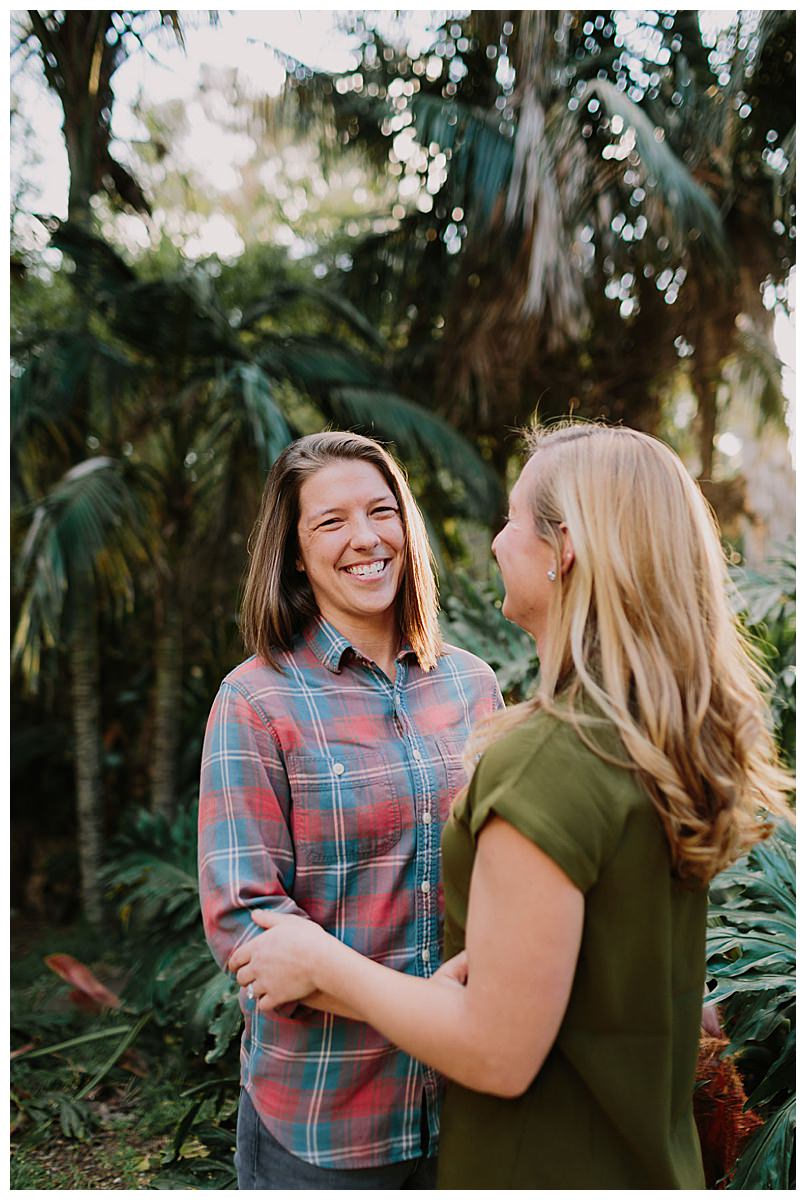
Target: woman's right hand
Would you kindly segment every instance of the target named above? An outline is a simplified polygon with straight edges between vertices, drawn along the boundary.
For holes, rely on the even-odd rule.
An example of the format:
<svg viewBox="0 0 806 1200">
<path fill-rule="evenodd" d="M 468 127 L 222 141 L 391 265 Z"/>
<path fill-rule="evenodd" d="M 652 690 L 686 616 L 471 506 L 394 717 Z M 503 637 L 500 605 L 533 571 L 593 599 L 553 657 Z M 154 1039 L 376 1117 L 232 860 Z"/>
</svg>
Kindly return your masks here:
<svg viewBox="0 0 806 1200">
<path fill-rule="evenodd" d="M 252 912 L 252 919 L 266 931 L 245 943 L 229 957 L 228 969 L 235 974 L 240 987 L 249 988 L 251 998 L 257 999 L 259 1008 L 265 1012 L 287 1002 L 300 1000 L 318 989 L 316 968 L 332 939 L 320 926 L 300 916 L 260 909 Z"/>
</svg>

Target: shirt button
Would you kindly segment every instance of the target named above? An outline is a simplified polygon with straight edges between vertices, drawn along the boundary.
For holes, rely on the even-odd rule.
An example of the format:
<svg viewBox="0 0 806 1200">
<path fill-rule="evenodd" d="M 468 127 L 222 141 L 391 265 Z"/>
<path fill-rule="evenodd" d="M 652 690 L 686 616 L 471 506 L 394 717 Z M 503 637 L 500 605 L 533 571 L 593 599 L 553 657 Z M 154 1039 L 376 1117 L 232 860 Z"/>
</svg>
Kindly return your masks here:
<svg viewBox="0 0 806 1200">
<path fill-rule="evenodd" d="M 432 817 L 430 811 L 425 811 L 422 816 L 423 823 L 427 825 L 431 823 Z"/>
<path fill-rule="evenodd" d="M 421 952 L 421 957 L 423 962 L 428 963 L 430 960 L 430 951 L 428 947 L 425 947 Z"/>
<path fill-rule="evenodd" d="M 345 769 L 344 764 L 340 762 L 333 762 L 333 772 L 338 776 L 342 775 Z"/>
<path fill-rule="evenodd" d="M 421 752 L 416 748 L 412 750 L 412 755 L 415 760 L 419 762 L 422 758 Z"/>
<path fill-rule="evenodd" d="M 431 886 L 429 880 L 424 880 L 421 884 L 421 891 L 427 895 L 430 891 Z"/>
</svg>

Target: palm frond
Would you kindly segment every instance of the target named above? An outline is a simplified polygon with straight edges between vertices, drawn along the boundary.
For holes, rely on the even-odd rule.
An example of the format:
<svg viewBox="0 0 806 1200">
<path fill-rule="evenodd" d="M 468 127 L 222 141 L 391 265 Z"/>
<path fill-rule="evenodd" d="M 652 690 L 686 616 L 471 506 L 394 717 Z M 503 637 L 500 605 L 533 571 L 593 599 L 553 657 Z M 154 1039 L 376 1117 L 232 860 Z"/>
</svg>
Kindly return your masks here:
<svg viewBox="0 0 806 1200">
<path fill-rule="evenodd" d="M 227 407 L 223 419 L 211 433 L 211 442 L 219 437 L 224 428 L 239 424 L 244 431 L 257 456 L 259 468 L 265 474 L 283 448 L 289 444 L 295 436 L 274 397 L 270 380 L 257 364 L 243 363 L 231 368 L 219 381 L 213 390 L 212 400 L 215 405 L 222 403 Z M 199 449 L 204 454 L 205 445 Z"/>
<path fill-rule="evenodd" d="M 778 556 L 769 560 L 763 571 L 753 570 L 743 566 L 731 567 L 730 574 L 737 589 L 735 603 L 737 612 L 742 613 L 745 623 L 752 629 L 764 625 L 783 623 L 791 624 L 793 639 L 796 613 L 796 568 L 794 543 L 790 542 L 781 546 Z"/>
<path fill-rule="evenodd" d="M 277 286 L 271 293 L 246 311 L 239 323 L 238 329 L 244 331 L 253 327 L 264 317 L 286 316 L 289 310 L 301 302 L 305 302 L 331 316 L 343 321 L 363 340 L 379 351 L 386 349 L 385 341 L 374 325 L 345 297 L 329 289 L 307 285 L 290 283 Z"/>
<path fill-rule="evenodd" d="M 264 335 L 253 357 L 269 378 L 290 381 L 297 387 L 318 399 L 334 387 L 345 386 L 374 387 L 383 369 L 369 360 L 352 353 L 344 347 L 343 343 L 324 335 L 299 334 L 286 336 Z"/>
<path fill-rule="evenodd" d="M 145 549 L 140 527 L 144 512 L 132 477 L 137 471 L 129 464 L 101 456 L 88 459 L 69 470 L 34 509 L 15 570 L 15 585 L 21 596 L 20 613 L 13 642 L 12 664 L 19 667 L 29 687 L 36 689 L 43 650 L 55 648 L 71 597 L 85 597 L 88 585 L 101 601 L 111 604 L 117 612 L 130 608 L 134 598 L 134 562 L 144 559 Z"/>
<path fill-rule="evenodd" d="M 125 352 L 85 329 L 44 330 L 11 347 L 17 364 L 12 373 L 10 401 L 12 444 L 25 440 L 32 426 L 39 425 L 56 426 L 64 424 L 72 414 L 75 402 L 83 393 L 84 384 L 93 376 L 107 404 L 109 400 L 120 401 L 143 379 L 141 367 Z"/>
<path fill-rule="evenodd" d="M 619 116 L 627 129 L 633 130 L 636 148 L 648 184 L 668 217 L 668 233 L 677 243 L 694 231 L 702 237 L 703 247 L 721 263 L 726 263 L 728 254 L 726 239 L 718 208 L 671 148 L 662 129 L 654 125 L 645 112 L 614 84 L 607 80 L 597 78 L 588 82 L 580 99 L 580 110 L 584 109 L 590 99 L 595 97 L 611 118 Z"/>
<path fill-rule="evenodd" d="M 720 1004 L 722 1017 L 730 1041 L 724 1053 L 737 1053 L 750 1080 L 748 1102 L 766 1121 L 752 1137 L 738 1160 L 731 1188 L 790 1188 L 793 1184 L 795 1058 L 796 874 L 794 825 L 780 820 L 773 836 L 751 849 L 750 854 L 717 876 L 711 884 L 709 923 L 707 935 L 707 973 L 713 986 L 708 1001 Z"/>
<path fill-rule="evenodd" d="M 218 306 L 208 281 L 198 275 L 187 277 L 138 282 L 107 296 L 102 311 L 113 333 L 132 348 L 169 371 L 182 372 L 190 362 L 223 356 L 230 359 L 243 357 L 234 332 Z"/>
<path fill-rule="evenodd" d="M 113 248 L 106 242 L 75 223 L 50 217 L 41 219 L 50 233 L 52 245 L 70 256 L 75 264 L 82 281 L 82 287 L 96 296 L 117 291 L 136 281 L 136 274 Z"/>
<path fill-rule="evenodd" d="M 447 589 L 443 588 L 441 623 L 447 639 L 479 656 L 493 668 L 504 696 L 508 703 L 518 702 L 526 698 L 537 681 L 539 668 L 533 639 L 517 626 L 506 620 L 501 611 L 504 589 L 498 572 L 492 572 L 487 583 L 478 583 L 462 570 L 452 572 Z"/>
<path fill-rule="evenodd" d="M 463 199 L 466 210 L 475 209 L 483 222 L 490 219 L 496 202 L 508 186 L 514 159 L 514 146 L 512 137 L 501 132 L 499 118 L 480 108 L 428 94 L 418 93 L 410 101 L 418 139 L 422 145 L 438 144 L 443 152 L 450 151 L 451 163 L 451 185 L 458 204 Z"/>
<path fill-rule="evenodd" d="M 350 386 L 331 388 L 323 404 L 329 416 L 342 427 L 356 429 L 369 435 L 393 442 L 404 463 L 409 458 L 422 461 L 432 473 L 432 480 L 452 511 L 489 523 L 492 514 L 500 510 L 502 499 L 500 485 L 495 475 L 467 440 L 443 419 L 391 391 Z"/>
</svg>

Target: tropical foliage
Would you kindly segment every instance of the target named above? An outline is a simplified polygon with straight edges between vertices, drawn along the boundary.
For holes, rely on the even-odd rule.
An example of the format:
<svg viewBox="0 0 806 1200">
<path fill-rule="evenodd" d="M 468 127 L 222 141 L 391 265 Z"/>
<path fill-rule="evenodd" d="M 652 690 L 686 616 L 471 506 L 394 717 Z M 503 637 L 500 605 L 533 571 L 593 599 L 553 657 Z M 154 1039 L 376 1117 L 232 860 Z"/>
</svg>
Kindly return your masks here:
<svg viewBox="0 0 806 1200">
<path fill-rule="evenodd" d="M 73 1136 L 89 1136 L 94 1111 L 85 1098 L 103 1087 L 119 1086 L 125 1054 L 135 1041 L 145 1049 L 160 1037 L 181 1051 L 175 1124 L 152 1187 L 233 1187 L 232 1156 L 238 1080 L 237 1043 L 241 1020 L 236 986 L 214 963 L 205 942 L 200 921 L 196 869 L 196 824 L 191 806 L 171 819 L 142 810 L 126 822 L 103 877 L 120 923 L 120 956 L 127 968 L 120 1008 L 89 1022 L 68 1024 L 46 1004 L 34 1008 L 16 998 L 15 1039 L 29 1046 L 12 1068 L 30 1099 L 18 1098 L 17 1127 L 29 1137 L 42 1136 L 55 1120 Z M 751 1106 L 766 1122 L 747 1144 L 730 1183 L 732 1187 L 789 1187 L 793 1182 L 795 937 L 794 832 L 783 822 L 769 839 L 712 884 L 708 955 L 710 1002 L 718 1004 L 730 1042 L 725 1053 L 737 1056 Z M 445 634 L 468 649 L 484 653 L 496 667 L 502 689 L 514 700 L 522 698 L 534 683 L 537 666 L 531 644 L 500 615 L 500 586 L 460 576 L 446 602 Z M 54 1077 L 39 1075 L 32 1063 L 77 1047 L 103 1050 L 103 1059 L 85 1059 L 85 1069 Z M 753 590 L 739 603 L 759 621 Z"/>
<path fill-rule="evenodd" d="M 789 766 L 795 767 L 795 703 L 796 669 L 795 658 L 796 578 L 794 542 L 781 547 L 775 557 L 770 559 L 763 570 L 750 570 L 746 566 L 734 568 L 733 577 L 737 587 L 737 608 L 743 618 L 744 624 L 754 641 L 759 656 L 773 682 L 770 698 L 773 717 L 783 758 Z"/>
<path fill-rule="evenodd" d="M 17 579 L 20 601 L 14 660 L 30 688 L 38 686 L 43 650 L 55 648 L 64 635 L 71 646 L 83 905 L 97 923 L 102 917 L 97 880 L 104 815 L 99 790 L 101 717 L 98 706 L 99 651 L 96 610 L 103 598 L 112 596 L 119 619 L 138 601 L 151 609 L 154 678 L 150 784 L 153 809 L 169 816 L 177 810 L 185 625 L 198 623 L 193 586 L 210 554 L 229 544 L 231 555 L 230 605 L 243 565 L 243 548 L 265 474 L 279 451 L 296 435 L 327 423 L 361 429 L 391 441 L 427 482 L 428 505 L 434 517 L 479 516 L 500 505 L 500 487 L 473 447 L 443 420 L 392 390 L 383 366 L 384 342 L 352 303 L 325 290 L 280 279 L 244 310 L 224 311 L 211 276 L 202 270 L 158 279 L 142 278 L 104 242 L 71 223 L 53 225 L 52 243 L 76 263 L 82 298 L 94 322 L 64 329 L 31 331 L 18 348 L 13 389 L 15 476 L 18 494 L 28 502 L 14 514 L 22 541 Z M 72 458 L 63 430 L 92 428 L 91 442 L 104 452 L 71 466 L 53 483 L 53 460 Z"/>
<path fill-rule="evenodd" d="M 760 303 L 760 285 L 784 280 L 792 264 L 793 98 L 792 12 L 750 14 L 717 40 L 705 34 L 696 12 L 644 13 L 626 20 L 605 12 L 531 11 L 448 14 L 436 26 L 433 46 L 416 55 L 389 46 L 370 15 L 359 16 L 352 26 L 362 45 L 359 69 L 335 78 L 300 67 L 290 74 L 284 109 L 294 123 L 323 130 L 326 143 L 360 146 L 418 200 L 399 206 L 397 227 L 359 244 L 344 285 L 352 294 L 369 292 L 375 321 L 396 331 L 397 369 L 407 377 L 436 379 L 442 409 L 477 430 L 498 463 L 505 461 L 501 428 L 523 424 L 538 403 L 543 417 L 571 410 L 628 419 L 651 431 L 658 429 L 662 396 L 685 380 L 698 406 L 700 474 L 711 477 L 725 362 L 751 353 L 755 333 L 769 333 L 769 316 Z M 781 419 L 780 367 L 771 377 L 754 376 L 752 399 L 769 419 Z M 744 313 L 746 337 L 735 324 Z"/>
<path fill-rule="evenodd" d="M 738 1055 L 738 1064 L 746 1081 L 747 1105 L 765 1120 L 742 1151 L 728 1186 L 738 1189 L 785 1189 L 795 1187 L 795 961 L 796 957 L 795 862 L 794 827 L 782 821 L 773 837 L 755 847 L 749 856 L 718 876 L 711 888 L 711 926 L 708 933 L 708 974 L 712 989 L 708 1000 L 718 1005 L 730 1041 L 725 1053 Z"/>
<path fill-rule="evenodd" d="M 770 338 L 774 306 L 783 307 L 794 256 L 794 10 L 739 14 L 712 33 L 695 10 L 434 12 L 430 41 L 404 47 L 380 13 L 345 14 L 357 57 L 349 72 L 326 73 L 286 58 L 287 85 L 280 99 L 241 92 L 235 75 L 206 75 L 197 98 L 207 117 L 251 137 L 256 150 L 229 205 L 245 249 L 234 262 L 191 257 L 186 209 L 209 216 L 221 201 L 173 153 L 190 114 L 141 96 L 136 109 L 150 137 L 125 151 L 112 123 L 117 69 L 148 46 L 183 43 L 185 31 L 218 18 L 171 10 L 29 11 L 12 14 L 13 69 L 34 63 L 61 112 L 69 172 L 66 221 L 43 215 L 14 190 L 12 228 L 11 474 L 13 574 L 13 904 L 54 928 L 48 975 L 37 960 L 14 964 L 12 1118 L 16 1144 L 100 1137 L 108 1110 L 148 1109 L 137 1128 L 160 1145 L 158 1159 L 125 1175 L 132 1186 L 231 1188 L 237 1082 L 238 997 L 205 948 L 198 913 L 193 816 L 204 722 L 219 679 L 242 654 L 235 616 L 248 539 L 266 469 L 292 437 L 330 425 L 362 429 L 392 443 L 410 472 L 440 564 L 444 635 L 492 663 L 508 701 L 528 696 L 538 669 L 531 641 L 505 620 L 487 549 L 513 463 L 513 432 L 534 414 L 600 414 L 661 434 L 680 448 L 720 515 L 744 511 L 719 435 L 743 404 L 755 436 L 783 423 L 782 367 Z M 730 1186 L 788 1186 L 792 1181 L 794 1009 L 791 830 L 786 828 L 714 884 L 708 971 L 753 1107 L 765 1122 L 743 1153 Z M 794 765 L 794 554 L 787 545 L 764 566 L 736 568 L 736 607 L 771 681 L 773 718 L 784 759 Z M 306 216 L 283 200 L 284 188 L 319 197 Z M 140 213 L 150 250 L 125 236 Z M 13 121 L 29 119 L 15 97 Z"/>
<path fill-rule="evenodd" d="M 504 592 L 499 575 L 495 572 L 485 584 L 476 584 L 467 573 L 457 572 L 452 575 L 450 589 L 442 599 L 444 613 L 442 623 L 446 639 L 479 656 L 495 670 L 503 696 L 508 703 L 515 703 L 526 698 L 536 682 L 539 668 L 533 640 L 519 628 L 506 620 L 501 611 Z"/>
</svg>

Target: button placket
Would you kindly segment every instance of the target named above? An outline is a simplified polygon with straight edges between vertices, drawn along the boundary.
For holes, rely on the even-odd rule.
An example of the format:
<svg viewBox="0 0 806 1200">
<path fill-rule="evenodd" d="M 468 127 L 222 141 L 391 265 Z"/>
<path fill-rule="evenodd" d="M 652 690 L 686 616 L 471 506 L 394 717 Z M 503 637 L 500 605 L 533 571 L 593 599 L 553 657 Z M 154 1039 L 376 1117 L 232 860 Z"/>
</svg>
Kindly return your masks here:
<svg viewBox="0 0 806 1200">
<path fill-rule="evenodd" d="M 435 801 L 434 784 L 427 763 L 427 756 L 419 746 L 414 744 L 417 739 L 417 731 L 406 712 L 401 689 L 402 680 L 399 669 L 393 688 L 393 710 L 394 722 L 406 743 L 412 767 L 411 776 L 415 786 L 415 805 L 418 810 L 418 823 L 424 827 L 422 837 L 418 837 L 418 848 L 415 869 L 420 878 L 418 888 L 422 902 L 417 923 L 418 931 L 418 956 L 425 969 L 425 974 L 429 975 L 432 953 L 431 945 L 436 935 L 434 906 L 431 902 L 432 884 L 429 877 L 432 873 L 433 835 L 430 827 L 433 821 L 432 807 Z"/>
</svg>

